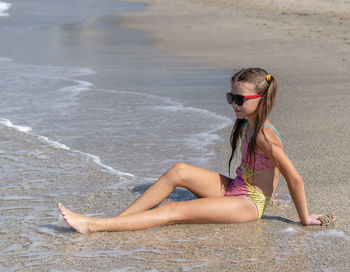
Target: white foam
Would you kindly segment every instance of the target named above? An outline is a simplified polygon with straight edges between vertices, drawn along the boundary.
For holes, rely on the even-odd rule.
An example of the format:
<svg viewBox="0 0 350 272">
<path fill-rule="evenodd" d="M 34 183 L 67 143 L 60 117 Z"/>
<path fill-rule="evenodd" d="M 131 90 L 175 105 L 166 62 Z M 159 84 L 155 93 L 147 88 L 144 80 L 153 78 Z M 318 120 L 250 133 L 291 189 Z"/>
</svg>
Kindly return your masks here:
<svg viewBox="0 0 350 272">
<path fill-rule="evenodd" d="M 68 79 L 76 83 L 78 84 L 76 85 L 68 86 L 58 89 L 57 92 L 65 93 L 68 94 L 68 99 L 71 100 L 76 97 L 82 92 L 85 92 L 91 90 L 91 89 L 94 85 L 91 83 L 87 81 L 80 80 Z M 85 71 L 88 72 L 84 74 L 80 74 L 79 76 L 86 75 L 90 75 L 96 72 L 91 71 Z M 68 106 L 68 102 L 67 105 L 65 106 Z"/>
<path fill-rule="evenodd" d="M 164 111 L 175 112 L 179 111 L 186 112 L 193 112 L 208 116 L 216 121 L 213 127 L 207 131 L 192 134 L 184 140 L 186 142 L 187 146 L 191 148 L 195 147 L 198 149 L 202 149 L 206 147 L 216 141 L 221 139 L 217 133 L 220 130 L 233 124 L 231 119 L 205 109 L 198 108 L 187 106 L 180 102 L 172 100 L 171 98 L 154 95 L 145 93 L 141 93 L 136 91 L 131 90 L 127 91 L 123 90 L 103 90 L 111 93 L 130 94 L 139 96 L 143 96 L 157 100 L 161 100 L 160 101 L 161 106 L 153 106 L 152 109 Z M 207 161 L 207 158 L 197 158 L 196 161 L 202 163 Z M 208 151 L 206 155 L 211 156 L 214 154 L 214 151 Z"/>
<path fill-rule="evenodd" d="M 82 154 L 91 158 L 92 158 L 93 162 L 101 167 L 105 169 L 109 172 L 116 175 L 120 176 L 135 177 L 134 175 L 129 173 L 123 172 L 116 170 L 110 166 L 106 165 L 102 163 L 100 158 L 97 156 L 92 154 L 79 151 L 73 150 L 73 152 L 76 152 Z"/>
<path fill-rule="evenodd" d="M 10 120 L 2 118 L 0 118 L 0 124 L 4 125 L 5 126 L 13 128 L 21 132 L 28 132 L 32 130 L 32 128 L 27 126 L 21 126 L 13 125 L 13 124 Z"/>
<path fill-rule="evenodd" d="M 39 66 L 31 64 L 26 64 L 17 62 L 13 62 L 13 60 L 5 57 L 0 57 L 0 74 L 11 79 L 6 82 L 5 87 L 9 88 L 9 94 L 12 89 L 17 90 L 23 90 L 27 88 L 33 88 L 31 89 L 42 88 L 40 82 L 43 80 L 49 80 L 50 84 L 56 81 L 60 82 L 65 81 L 71 82 L 69 86 L 56 90 L 52 93 L 48 92 L 47 95 L 50 96 L 54 95 L 55 103 L 49 104 L 52 110 L 60 110 L 63 108 L 70 108 L 77 103 L 75 99 L 81 92 L 89 91 L 93 88 L 93 84 L 90 82 L 73 78 L 76 77 L 85 76 L 95 74 L 96 72 L 88 68 L 55 66 Z M 29 105 L 32 101 L 28 101 Z M 13 99 L 14 95 L 10 97 Z M 46 82 L 42 84 L 46 85 Z M 46 95 L 44 99 L 46 99 Z"/>
<path fill-rule="evenodd" d="M 29 134 L 39 139 L 39 140 L 52 147 L 58 149 L 66 150 L 75 153 L 81 154 L 90 158 L 91 158 L 94 163 L 106 170 L 110 173 L 121 177 L 131 177 L 136 178 L 136 176 L 132 174 L 116 170 L 113 167 L 103 164 L 101 160 L 98 156 L 89 153 L 78 151 L 80 150 L 73 150 L 69 147 L 66 145 L 50 139 L 47 137 L 40 135 L 35 134 L 30 132 L 31 128 L 30 127 L 13 125 L 13 123 L 9 120 L 4 118 L 0 118 L 0 124 L 15 129 L 20 132 Z"/>
<path fill-rule="evenodd" d="M 197 108 L 189 106 L 185 106 L 185 105 L 179 102 L 176 102 L 168 98 L 163 99 L 166 99 L 166 102 L 172 104 L 170 105 L 155 106 L 154 109 L 165 110 L 172 112 L 179 111 L 190 111 L 198 113 L 203 114 L 209 115 L 210 117 L 218 119 L 225 123 L 224 125 L 223 123 L 223 127 L 219 127 L 217 130 L 227 126 L 232 123 L 232 120 L 226 117 L 210 111 L 205 109 Z M 164 97 L 157 97 L 159 98 L 163 98 Z"/>
<path fill-rule="evenodd" d="M 57 149 L 68 150 L 72 150 L 69 147 L 64 144 L 60 143 L 56 141 L 51 140 L 47 137 L 39 135 L 37 135 L 30 133 L 33 135 L 37 137 L 44 142 L 48 144 L 48 145 Z"/>
<path fill-rule="evenodd" d="M 215 132 L 232 124 L 232 120 L 231 119 L 205 109 L 197 108 L 189 106 L 185 106 L 183 103 L 175 101 L 170 98 L 144 93 L 139 92 L 131 90 L 102 90 L 111 93 L 130 94 L 140 96 L 144 96 L 148 98 L 156 99 L 157 100 L 161 100 L 161 104 L 168 104 L 170 105 L 155 106 L 151 108 L 155 109 L 164 110 L 172 112 L 181 111 L 188 111 L 195 112 L 208 115 L 211 117 L 219 120 L 216 125 L 215 129 L 209 131 L 209 133 Z"/>
<path fill-rule="evenodd" d="M 12 4 L 4 2 L 0 2 L 0 17 L 9 16 L 9 14 L 5 11 L 8 11 L 12 5 Z"/>
<path fill-rule="evenodd" d="M 196 128 L 196 132 L 190 132 L 187 136 L 182 138 L 181 142 L 198 153 L 198 149 L 201 155 L 197 154 L 196 163 L 205 164 L 209 158 L 214 154 L 214 150 L 209 150 L 208 146 L 216 141 L 222 140 L 217 133 L 217 131 L 232 124 L 232 120 L 226 117 L 205 109 L 187 106 L 180 102 L 174 100 L 170 98 L 141 92 L 134 90 L 112 90 L 100 89 L 99 91 L 145 97 L 153 103 L 152 109 L 170 112 L 180 112 L 187 115 L 192 115 L 196 118 L 198 114 L 202 117 L 207 117 L 209 121 L 202 126 L 200 125 Z M 0 62 L 9 63 L 11 69 L 14 70 L 22 76 L 27 77 L 67 80 L 76 83 L 76 84 L 62 88 L 56 91 L 64 93 L 61 103 L 57 103 L 53 106 L 59 108 L 64 107 L 68 107 L 75 102 L 74 98 L 83 92 L 96 89 L 92 83 L 87 81 L 71 78 L 77 76 L 82 76 L 96 73 L 90 69 L 80 68 L 74 68 L 45 66 L 25 65 L 26 70 L 22 68 L 24 64 L 19 63 L 15 63 L 10 59 L 4 58 L 0 58 Z M 112 174 L 121 175 L 129 177 L 134 177 L 134 175 L 118 171 L 109 166 L 102 163 L 100 158 L 94 155 L 86 153 L 81 153 L 92 159 L 96 164 L 105 169 Z M 40 135 L 35 135 L 42 141 L 55 148 L 66 150 L 74 151 L 64 144 L 52 140 Z M 29 132 L 32 128 L 15 126 L 7 120 L 2 121 L 7 122 L 7 126 L 10 126 L 22 132 Z"/>
<path fill-rule="evenodd" d="M 96 72 L 88 68 L 74 67 L 52 66 L 39 66 L 31 64 L 26 64 L 17 62 L 13 62 L 13 60 L 9 58 L 4 57 L 0 57 L 0 63 L 7 64 L 6 71 L 11 73 L 15 72 L 17 76 L 22 76 L 26 78 L 28 77 L 33 78 L 47 79 L 54 80 L 54 79 L 59 80 L 67 80 L 71 81 L 76 82 L 80 85 L 82 84 L 86 86 L 87 85 L 92 86 L 92 83 L 84 81 L 79 82 L 79 80 L 75 80 L 71 78 L 82 76 L 85 76 L 95 74 Z"/>
</svg>

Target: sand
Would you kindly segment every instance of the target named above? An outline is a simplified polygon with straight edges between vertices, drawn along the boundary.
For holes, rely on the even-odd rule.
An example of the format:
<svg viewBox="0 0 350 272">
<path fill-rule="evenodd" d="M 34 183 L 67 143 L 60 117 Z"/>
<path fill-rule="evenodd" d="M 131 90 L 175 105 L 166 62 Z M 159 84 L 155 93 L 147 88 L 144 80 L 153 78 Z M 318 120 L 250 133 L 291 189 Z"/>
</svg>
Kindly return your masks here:
<svg viewBox="0 0 350 272">
<path fill-rule="evenodd" d="M 317 219 L 321 221 L 321 226 L 334 226 L 336 223 L 334 216 L 335 215 L 324 215 L 317 218 Z"/>
<path fill-rule="evenodd" d="M 38 185 L 30 190 L 15 185 L 19 175 L 23 179 L 21 168 L 10 169 L 12 178 L 7 181 L 12 185 L 2 189 L 10 195 L 29 196 L 19 199 L 10 197 L 2 200 L 2 214 L 13 221 L 8 225 L 2 224 L 0 271 L 256 271 L 346 271 L 350 265 L 350 220 L 348 211 L 350 190 L 348 179 L 350 175 L 349 162 L 350 129 L 347 120 L 350 115 L 349 98 L 349 17 L 350 3 L 343 1 L 297 1 L 259 1 L 158 0 L 150 1 L 151 5 L 145 12 L 116 16 L 125 28 L 141 30 L 163 56 L 177 56 L 187 67 L 201 66 L 216 72 L 221 69 L 232 70 L 250 66 L 262 66 L 278 79 L 280 91 L 276 107 L 271 118 L 282 136 L 285 150 L 304 179 L 309 211 L 314 214 L 335 214 L 338 219 L 337 225 L 326 227 L 322 226 L 306 227 L 301 225 L 288 193 L 285 181 L 281 178 L 277 194 L 261 220 L 242 224 L 176 225 L 131 232 L 98 233 L 90 235 L 82 235 L 73 231 L 61 220 L 55 203 L 61 201 L 76 212 L 97 216 L 112 216 L 130 203 L 130 196 L 140 192 L 131 186 L 112 187 L 119 180 L 82 156 L 78 175 L 69 166 L 73 154 L 61 152 L 52 154 L 44 161 L 38 157 L 34 162 L 36 166 L 66 164 L 41 176 L 34 170 L 32 175 L 26 174 L 25 179 L 36 181 Z M 227 174 L 228 144 L 215 145 L 216 156 L 209 168 Z M 14 139 L 10 130 L 5 137 L 19 143 L 9 147 L 14 153 L 22 150 L 22 139 Z M 219 131 L 221 137 L 228 138 L 230 127 Z M 37 217 L 23 216 L 37 207 Z M 33 148 L 43 148 L 35 139 L 31 139 Z M 67 194 L 74 183 L 78 190 Z M 218 107 L 212 110 L 221 113 L 222 109 Z"/>
<path fill-rule="evenodd" d="M 350 46 L 350 3 L 345 1 L 234 1 L 220 0 L 216 1 L 184 0 L 175 1 L 159 0 L 150 2 L 150 8 L 145 12 L 121 17 L 124 27 L 144 31 L 155 46 L 165 54 L 172 54 L 183 58 L 184 62 L 195 63 L 214 69 L 236 69 L 255 66 L 264 68 L 278 79 L 279 85 L 278 101 L 271 118 L 281 134 L 285 150 L 304 179 L 309 211 L 314 214 L 336 214 L 338 221 L 330 230 L 323 227 L 301 227 L 294 206 L 284 199 L 288 199 L 288 190 L 283 177 L 278 188 L 280 195 L 274 205 L 268 208 L 260 224 L 265 225 L 262 230 L 253 230 L 254 236 L 258 233 L 262 234 L 264 244 L 257 247 L 261 253 L 259 260 L 238 262 L 231 266 L 227 259 L 218 258 L 221 265 L 210 262 L 211 270 L 229 271 L 234 267 L 243 271 L 249 269 L 253 271 L 260 269 L 271 271 L 281 270 L 288 271 L 309 271 L 315 269 L 327 269 L 345 271 L 350 258 L 341 253 L 349 250 L 350 220 L 348 211 L 350 190 L 348 179 L 350 173 L 348 162 L 350 158 L 349 147 L 350 128 L 347 121 L 350 114 L 350 80 L 348 74 L 350 66 L 349 52 Z M 252 253 L 250 235 L 243 235 L 245 242 L 238 242 L 239 246 L 246 245 L 250 247 L 234 253 L 226 247 L 222 247 L 227 253 L 246 260 Z M 228 153 L 228 145 L 217 146 L 217 171 L 227 173 L 226 164 L 224 160 Z M 290 246 L 283 256 L 281 251 L 287 249 L 280 245 L 282 239 Z M 217 239 L 211 239 L 207 247 L 216 248 Z M 234 229 L 246 234 L 245 227 L 238 224 Z M 228 137 L 229 127 L 220 132 L 223 137 Z M 182 226 L 173 231 L 180 233 L 186 227 Z M 211 231 L 212 227 L 201 226 L 202 230 Z M 232 243 L 238 239 L 239 235 L 228 240 Z M 193 240 L 190 247 L 196 248 Z M 325 247 L 320 246 L 324 242 Z"/>
<path fill-rule="evenodd" d="M 315 52 L 316 48 L 329 48 L 333 44 L 337 46 L 337 55 L 341 58 L 333 60 L 339 63 L 346 62 L 347 55 L 340 54 L 349 48 L 349 16 L 348 12 L 350 4 L 343 1 L 336 1 L 331 3 L 324 1 L 296 1 L 280 1 L 229 1 L 225 0 L 213 1 L 194 1 L 147 1 L 153 4 L 149 10 L 136 16 L 125 18 L 128 26 L 137 28 L 146 31 L 158 47 L 165 50 L 170 50 L 181 56 L 200 61 L 216 66 L 229 68 L 255 65 L 278 70 L 287 68 L 285 61 L 294 62 L 297 57 L 302 57 L 302 61 L 310 65 L 311 54 L 321 56 Z M 303 64 L 299 61 L 297 68 Z"/>
</svg>

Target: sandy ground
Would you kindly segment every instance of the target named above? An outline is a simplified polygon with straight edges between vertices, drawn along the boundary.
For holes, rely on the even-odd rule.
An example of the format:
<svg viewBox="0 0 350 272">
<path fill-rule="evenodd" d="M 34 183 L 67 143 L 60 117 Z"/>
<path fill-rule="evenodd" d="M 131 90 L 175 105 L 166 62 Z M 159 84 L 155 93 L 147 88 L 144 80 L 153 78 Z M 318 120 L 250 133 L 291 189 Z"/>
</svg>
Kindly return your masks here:
<svg viewBox="0 0 350 272">
<path fill-rule="evenodd" d="M 82 235 L 73 231 L 59 218 L 56 203 L 64 198 L 65 203 L 82 203 L 74 206 L 74 211 L 87 215 L 102 216 L 113 216 L 116 210 L 122 210 L 130 201 L 130 192 L 142 193 L 133 187 L 113 188 L 116 178 L 82 158 L 80 175 L 76 175 L 75 170 L 65 166 L 42 177 L 37 177 L 41 165 L 60 165 L 62 159 L 68 165 L 72 154 L 57 154 L 53 152 L 44 162 L 39 158 L 33 161 L 39 170 L 28 173 L 23 172 L 17 165 L 7 188 L 2 188 L 9 197 L 2 200 L 2 215 L 9 219 L 2 223 L 0 248 L 3 253 L 0 259 L 0 271 L 114 271 L 346 271 L 350 265 L 350 219 L 348 208 L 350 204 L 348 179 L 350 175 L 349 161 L 350 129 L 348 119 L 350 115 L 349 36 L 350 3 L 343 1 L 257 1 L 153 0 L 149 9 L 145 12 L 120 16 L 124 27 L 143 31 L 163 55 L 183 57 L 184 62 L 195 63 L 211 69 L 235 69 L 251 66 L 261 66 L 278 78 L 280 91 L 277 104 L 271 118 L 282 136 L 285 149 L 304 179 L 310 213 L 336 214 L 339 220 L 336 227 L 301 227 L 294 207 L 288 200 L 287 187 L 283 179 L 279 183 L 277 200 L 281 200 L 268 208 L 262 220 L 242 224 L 206 225 L 177 225 L 132 232 L 99 233 L 90 235 Z M 228 145 L 216 146 L 217 156 L 212 168 L 225 174 L 228 151 Z M 38 185 L 29 191 L 17 185 L 16 180 L 22 174 L 24 179 L 37 181 Z M 18 142 L 10 151 L 21 152 L 23 139 L 14 139 L 9 130 L 3 138 Z M 68 195 L 63 194 L 72 186 L 72 180 L 79 190 Z M 32 209 L 38 209 L 35 217 L 21 215 Z M 230 128 L 220 131 L 221 137 L 228 137 Z M 33 147 L 39 143 L 30 138 Z M 10 196 L 25 196 L 19 199 Z"/>
<path fill-rule="evenodd" d="M 172 51 L 181 56 L 223 67 L 261 66 L 278 71 L 287 69 L 286 62 L 300 64 L 294 68 L 299 71 L 299 66 L 309 64 L 313 57 L 328 59 L 322 61 L 334 61 L 339 64 L 347 61 L 345 52 L 350 46 L 349 25 L 349 14 L 350 4 L 343 1 L 335 1 L 331 3 L 324 1 L 231 1 L 224 0 L 214 1 L 202 1 L 198 0 L 186 1 L 150 1 L 151 7 L 147 13 L 142 13 L 132 17 L 127 16 L 126 21 L 128 26 L 144 30 L 149 34 L 159 48 Z M 339 57 L 333 60 L 334 56 L 326 54 L 327 49 L 334 49 L 333 45 L 337 47 L 337 52 L 333 52 Z M 316 52 L 318 48 L 323 52 Z M 315 66 L 321 64 L 314 62 Z M 300 58 L 297 63 L 296 58 Z"/>
<path fill-rule="evenodd" d="M 206 67 L 235 69 L 254 66 L 263 67 L 279 80 L 279 93 L 277 105 L 271 117 L 282 136 L 285 149 L 304 179 L 310 213 L 332 213 L 338 216 L 338 223 L 335 231 L 342 236 L 341 250 L 349 250 L 350 220 L 348 211 L 350 190 L 348 183 L 349 171 L 348 162 L 350 158 L 348 116 L 350 116 L 350 83 L 349 76 L 350 60 L 349 56 L 350 42 L 350 3 L 345 1 L 248 1 L 206 0 L 150 1 L 150 9 L 145 12 L 122 17 L 124 27 L 145 31 L 156 47 L 166 54 L 174 54 L 181 57 L 186 61 L 199 63 Z M 344 264 L 349 264 L 349 257 L 334 256 L 334 249 L 331 245 L 327 250 L 306 252 L 295 248 L 286 262 L 274 263 L 268 270 L 287 269 L 307 270 L 323 260 L 324 268 L 344 270 Z M 268 210 L 265 218 L 271 228 L 281 229 L 298 221 L 296 210 L 292 208 L 281 216 L 269 216 Z M 224 159 L 228 152 L 227 146 L 217 147 L 219 165 L 217 170 L 226 173 Z M 275 242 L 286 237 L 282 232 L 273 239 L 266 231 L 265 237 L 277 252 Z M 279 187 L 280 194 L 288 194 L 286 184 L 282 178 Z M 257 269 L 265 267 L 260 263 L 253 266 L 239 264 L 241 268 Z M 306 242 L 310 248 L 317 247 L 317 241 L 312 238 Z M 302 230 L 306 232 L 322 231 L 321 227 L 310 227 Z M 311 256 L 310 266 L 304 263 L 306 255 Z M 225 138 L 229 133 L 229 128 L 221 132 Z M 305 241 L 305 237 L 297 235 L 297 240 Z M 269 249 L 272 256 L 279 255 Z M 329 243 L 337 243 L 332 237 Z M 263 260 L 269 261 L 269 255 Z"/>
<path fill-rule="evenodd" d="M 124 16 L 124 26 L 144 30 L 159 48 L 185 58 L 190 61 L 197 61 L 206 66 L 217 68 L 263 67 L 279 80 L 279 95 L 277 105 L 271 117 L 282 134 L 285 149 L 303 176 L 310 195 L 311 206 L 318 206 L 314 210 L 330 211 L 335 210 L 340 214 L 348 201 L 349 189 L 347 183 L 348 170 L 346 166 L 350 154 L 348 148 L 350 127 L 345 125 L 350 112 L 349 102 L 350 86 L 349 74 L 350 62 L 349 56 L 350 42 L 350 3 L 345 1 L 327 2 L 323 1 L 242 1 L 204 1 L 194 0 L 190 1 L 147 1 L 152 4 L 147 12 Z M 337 205 L 328 205 L 342 199 L 345 203 Z"/>
</svg>

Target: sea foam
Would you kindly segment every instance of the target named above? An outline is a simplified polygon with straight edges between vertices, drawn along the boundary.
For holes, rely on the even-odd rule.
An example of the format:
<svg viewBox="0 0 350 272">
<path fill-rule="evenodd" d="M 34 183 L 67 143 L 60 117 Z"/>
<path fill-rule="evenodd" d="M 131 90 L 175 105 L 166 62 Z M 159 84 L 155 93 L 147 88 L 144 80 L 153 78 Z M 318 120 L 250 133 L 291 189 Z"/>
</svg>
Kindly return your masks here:
<svg viewBox="0 0 350 272">
<path fill-rule="evenodd" d="M 27 126 L 18 126 L 13 124 L 10 120 L 2 118 L 0 118 L 0 124 L 4 125 L 5 126 L 13 128 L 21 132 L 28 132 L 32 130 L 32 128 Z"/>
<path fill-rule="evenodd" d="M 7 12 L 10 8 L 12 4 L 4 2 L 2 2 L 0 0 L 0 17 L 9 16 L 9 14 Z"/>
<path fill-rule="evenodd" d="M 110 173 L 121 177 L 137 177 L 132 174 L 120 171 L 119 171 L 108 165 L 104 164 L 98 156 L 89 153 L 78 151 L 80 150 L 72 150 L 71 148 L 64 144 L 57 141 L 52 140 L 47 137 L 40 135 L 32 133 L 32 128 L 27 126 L 23 126 L 15 125 L 9 120 L 5 118 L 0 118 L 0 125 L 14 129 L 20 132 L 29 134 L 35 137 L 45 144 L 57 149 L 60 149 L 80 154 L 89 158 L 96 164 Z"/>
</svg>

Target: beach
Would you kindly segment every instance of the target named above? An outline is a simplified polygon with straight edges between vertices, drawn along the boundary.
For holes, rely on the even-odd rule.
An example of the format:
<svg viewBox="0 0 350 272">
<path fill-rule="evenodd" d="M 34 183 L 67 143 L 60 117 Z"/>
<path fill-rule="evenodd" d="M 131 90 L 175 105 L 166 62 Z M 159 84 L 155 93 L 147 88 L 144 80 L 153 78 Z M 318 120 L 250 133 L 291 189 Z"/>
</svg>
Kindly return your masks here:
<svg viewBox="0 0 350 272">
<path fill-rule="evenodd" d="M 341 252 L 349 250 L 349 218 L 347 210 L 349 189 L 347 178 L 349 172 L 346 166 L 349 156 L 349 127 L 346 120 L 350 113 L 349 103 L 350 83 L 348 76 L 349 65 L 350 33 L 349 3 L 342 1 L 330 2 L 326 1 L 195 1 L 147 1 L 153 3 L 148 11 L 125 19 L 125 25 L 148 33 L 155 45 L 162 50 L 168 50 L 177 55 L 213 68 L 262 67 L 278 79 L 279 87 L 278 101 L 271 118 L 281 133 L 284 147 L 287 153 L 304 179 L 310 213 L 332 213 L 338 215 L 338 223 L 335 230 L 323 230 L 319 227 L 306 228 L 285 224 L 287 220 L 298 221 L 295 209 L 291 206 L 288 210 L 270 217 L 269 223 L 273 223 L 272 230 L 279 224 L 280 237 L 272 242 L 269 235 L 264 236 L 272 245 L 260 249 L 271 257 L 275 254 L 275 261 L 256 264 L 236 265 L 243 270 L 260 268 L 264 271 L 291 270 L 304 271 L 316 270 L 345 271 L 350 258 L 341 254 L 335 258 L 334 252 Z M 276 256 L 284 250 L 277 249 L 278 241 L 286 239 L 288 232 L 302 231 L 294 236 L 296 244 L 288 244 L 296 250 L 283 260 Z M 304 234 L 326 237 L 328 231 L 329 239 L 325 249 L 317 251 L 318 239 L 311 238 L 307 243 L 313 249 L 307 253 L 304 246 L 299 247 L 297 243 L 305 239 Z M 336 233 L 344 235 L 342 249 L 334 250 Z M 285 181 L 281 179 L 278 190 L 284 194 L 288 193 Z M 227 146 L 218 149 L 221 154 L 228 150 Z M 229 135 L 229 128 L 222 131 L 223 135 Z M 248 249 L 244 254 L 251 253 Z M 230 270 L 229 265 L 224 269 Z"/>
<path fill-rule="evenodd" d="M 5 16 L 0 17 L 0 70 L 3 79 L 0 84 L 3 103 L 0 112 L 0 159 L 2 163 L 0 223 L 0 271 L 315 271 L 346 271 L 350 263 L 350 217 L 348 211 L 350 188 L 348 184 L 350 131 L 348 124 L 350 87 L 349 71 L 350 27 L 350 4 L 344 1 L 229 1 L 225 0 L 133 1 L 77 1 L 73 9 L 57 2 L 42 6 L 40 11 L 35 8 L 37 0 L 23 1 L 4 6 Z M 339 219 L 335 227 L 302 227 L 288 192 L 285 180 L 281 177 L 274 199 L 261 220 L 237 224 L 175 225 L 140 231 L 105 233 L 82 235 L 75 232 L 63 222 L 55 205 L 60 201 L 69 208 L 85 215 L 105 217 L 117 215 L 174 163 L 182 161 L 228 175 L 229 133 L 235 118 L 223 95 L 230 87 L 230 76 L 241 67 L 263 67 L 278 80 L 279 92 L 276 105 L 270 119 L 281 134 L 284 148 L 304 180 L 309 212 L 313 214 L 334 214 Z M 184 190 L 176 190 L 167 201 L 183 201 L 195 197 Z"/>
</svg>

